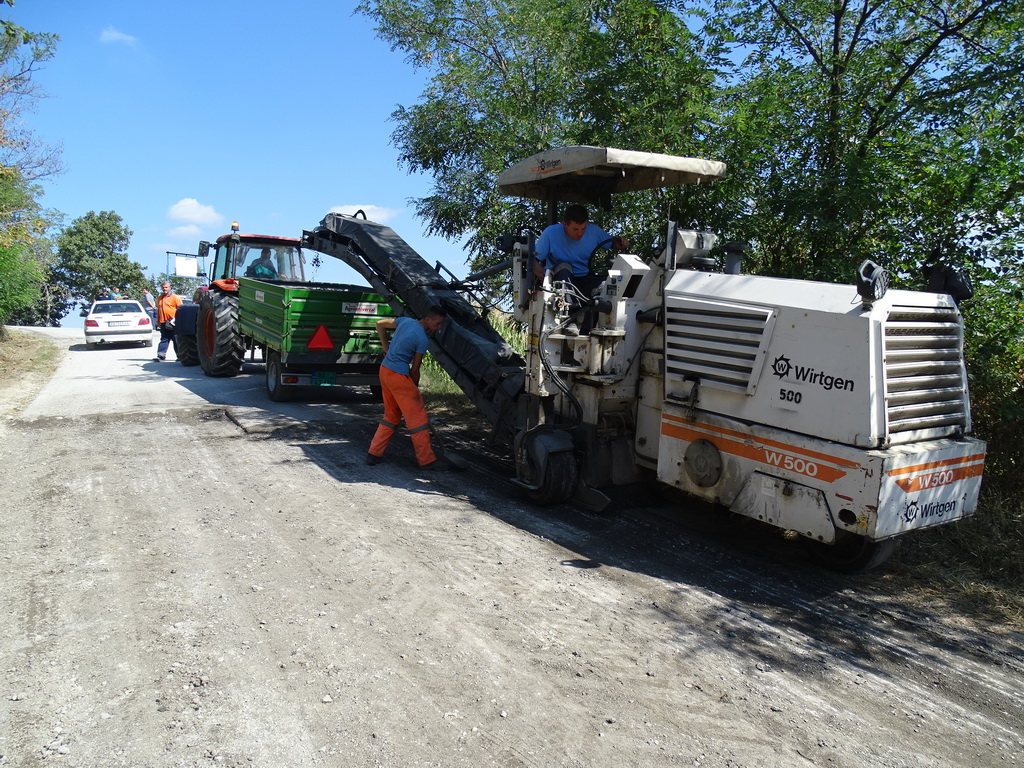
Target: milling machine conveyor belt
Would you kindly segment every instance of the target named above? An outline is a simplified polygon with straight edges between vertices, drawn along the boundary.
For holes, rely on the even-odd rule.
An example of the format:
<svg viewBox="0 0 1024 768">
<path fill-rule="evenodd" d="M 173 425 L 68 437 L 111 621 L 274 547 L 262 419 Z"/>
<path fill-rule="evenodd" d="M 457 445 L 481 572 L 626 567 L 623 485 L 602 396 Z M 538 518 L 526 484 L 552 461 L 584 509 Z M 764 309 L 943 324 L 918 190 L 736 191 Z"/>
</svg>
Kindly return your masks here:
<svg viewBox="0 0 1024 768">
<path fill-rule="evenodd" d="M 445 309 L 449 318 L 431 341 L 430 352 L 455 382 L 494 426 L 496 438 L 511 444 L 518 428 L 520 395 L 524 392 L 525 362 L 464 297 L 435 269 L 390 228 L 365 219 L 338 213 L 329 213 L 315 230 L 303 234 L 303 246 L 340 259 L 357 271 L 376 290 L 387 298 L 397 312 L 420 319 L 436 304 Z"/>
</svg>

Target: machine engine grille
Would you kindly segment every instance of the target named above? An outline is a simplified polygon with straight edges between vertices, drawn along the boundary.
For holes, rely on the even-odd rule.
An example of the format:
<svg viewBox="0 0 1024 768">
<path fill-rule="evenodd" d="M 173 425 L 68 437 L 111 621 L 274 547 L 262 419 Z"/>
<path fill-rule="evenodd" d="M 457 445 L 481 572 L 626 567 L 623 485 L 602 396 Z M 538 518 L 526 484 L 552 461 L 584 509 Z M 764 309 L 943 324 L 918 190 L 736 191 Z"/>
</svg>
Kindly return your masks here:
<svg viewBox="0 0 1024 768">
<path fill-rule="evenodd" d="M 914 307 L 893 305 L 884 324 L 884 359 L 886 379 L 886 411 L 889 434 L 915 432 L 914 438 L 942 436 L 969 429 L 965 370 L 962 358 L 962 334 L 958 311 L 952 307 Z"/>
<path fill-rule="evenodd" d="M 702 385 L 753 394 L 764 363 L 766 347 L 777 312 L 771 308 L 669 295 L 666 299 L 665 329 L 666 333 L 666 378 L 698 377 Z"/>
</svg>

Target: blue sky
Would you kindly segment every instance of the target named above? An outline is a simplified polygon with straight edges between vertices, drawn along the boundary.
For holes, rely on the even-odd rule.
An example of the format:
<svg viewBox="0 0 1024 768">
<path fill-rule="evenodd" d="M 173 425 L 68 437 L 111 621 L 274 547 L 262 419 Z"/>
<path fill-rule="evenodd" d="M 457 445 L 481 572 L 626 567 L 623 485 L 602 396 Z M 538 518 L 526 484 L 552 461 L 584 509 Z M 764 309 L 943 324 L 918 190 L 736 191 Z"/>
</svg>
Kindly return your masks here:
<svg viewBox="0 0 1024 768">
<path fill-rule="evenodd" d="M 414 105 L 426 80 L 376 36 L 367 17 L 353 15 L 354 2 L 233 0 L 181 0 L 171 3 L 127 2 L 123 0 L 17 0 L 3 15 L 31 31 L 56 33 L 61 37 L 55 57 L 34 78 L 46 95 L 25 121 L 41 141 L 63 147 L 64 174 L 43 180 L 45 206 L 65 213 L 67 222 L 90 211 L 116 211 L 133 233 L 129 254 L 150 275 L 165 271 L 168 251 L 195 253 L 199 239 L 211 240 L 229 230 L 232 219 L 240 222 L 242 232 L 298 237 L 331 210 L 366 209 L 370 218 L 388 224 L 432 263 L 438 260 L 463 275 L 465 258 L 461 245 L 423 236 L 425 225 L 414 216 L 409 199 L 427 194 L 429 179 L 401 171 L 390 136 L 396 126 L 388 118 L 397 105 Z M 354 272 L 346 269 L 331 278 L 359 282 Z"/>
</svg>

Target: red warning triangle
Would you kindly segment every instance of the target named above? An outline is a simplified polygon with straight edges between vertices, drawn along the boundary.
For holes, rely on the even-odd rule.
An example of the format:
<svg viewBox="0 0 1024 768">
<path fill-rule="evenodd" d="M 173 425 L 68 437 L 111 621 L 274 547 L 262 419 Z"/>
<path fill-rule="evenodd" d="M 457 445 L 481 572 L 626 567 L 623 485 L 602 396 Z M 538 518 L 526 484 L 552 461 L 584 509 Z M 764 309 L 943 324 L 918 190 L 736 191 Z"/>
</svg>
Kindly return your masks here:
<svg viewBox="0 0 1024 768">
<path fill-rule="evenodd" d="M 333 350 L 335 345 L 327 329 L 324 325 L 320 325 L 312 335 L 306 345 L 308 350 Z"/>
</svg>

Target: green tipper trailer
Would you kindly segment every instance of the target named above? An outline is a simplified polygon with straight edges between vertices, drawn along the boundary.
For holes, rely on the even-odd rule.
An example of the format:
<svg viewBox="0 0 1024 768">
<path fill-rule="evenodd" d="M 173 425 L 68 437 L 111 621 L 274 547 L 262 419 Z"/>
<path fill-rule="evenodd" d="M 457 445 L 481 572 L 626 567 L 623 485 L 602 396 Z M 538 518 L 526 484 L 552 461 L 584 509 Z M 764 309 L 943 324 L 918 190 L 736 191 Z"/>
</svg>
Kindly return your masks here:
<svg viewBox="0 0 1024 768">
<path fill-rule="evenodd" d="M 299 386 L 333 386 L 368 385 L 379 393 L 378 369 L 384 353 L 376 334 L 375 324 L 379 319 L 395 316 L 395 312 L 381 296 L 359 286 L 329 283 L 271 282 L 242 277 L 238 281 L 238 328 L 246 348 L 260 347 L 264 349 L 268 395 L 275 401 L 286 400 Z"/>
</svg>

